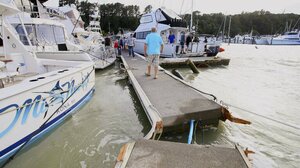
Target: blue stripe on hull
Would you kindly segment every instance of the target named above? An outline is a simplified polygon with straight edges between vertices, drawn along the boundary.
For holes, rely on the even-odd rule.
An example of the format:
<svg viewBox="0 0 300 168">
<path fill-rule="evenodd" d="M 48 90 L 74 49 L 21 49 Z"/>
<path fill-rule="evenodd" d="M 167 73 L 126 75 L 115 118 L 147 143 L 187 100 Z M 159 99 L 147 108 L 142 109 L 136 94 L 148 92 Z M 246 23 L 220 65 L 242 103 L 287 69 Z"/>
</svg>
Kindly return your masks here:
<svg viewBox="0 0 300 168">
<path fill-rule="evenodd" d="M 71 107 L 55 118 L 46 124 L 44 126 L 41 132 L 31 138 L 30 142 L 25 145 L 28 146 L 48 132 L 53 128 L 62 122 L 68 115 L 66 114 L 71 114 L 71 113 L 76 111 L 77 110 L 90 100 L 95 89 L 93 87 L 89 92 L 76 103 Z M 24 143 L 28 140 L 29 140 L 32 135 L 32 133 L 28 135 L 0 152 L 0 167 L 2 163 L 3 164 L 4 161 L 14 154 L 15 151 Z"/>
</svg>

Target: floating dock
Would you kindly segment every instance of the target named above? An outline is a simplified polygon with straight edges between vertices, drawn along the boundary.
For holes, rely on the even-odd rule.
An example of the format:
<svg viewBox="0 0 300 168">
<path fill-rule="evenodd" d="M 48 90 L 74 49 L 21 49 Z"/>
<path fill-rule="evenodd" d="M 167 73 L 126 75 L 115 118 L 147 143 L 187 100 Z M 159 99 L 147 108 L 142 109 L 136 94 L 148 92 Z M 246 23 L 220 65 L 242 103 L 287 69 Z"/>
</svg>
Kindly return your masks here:
<svg viewBox="0 0 300 168">
<path fill-rule="evenodd" d="M 147 64 L 143 56 L 130 57 L 125 53 L 121 58 L 129 77 L 129 79 L 139 99 L 152 126 L 152 128 L 143 140 L 138 140 L 135 142 L 125 144 L 120 150 L 115 168 L 137 168 L 141 167 L 154 168 L 162 168 L 203 167 L 226 168 L 238 167 L 241 168 L 249 168 L 251 165 L 246 155 L 247 149 L 245 152 L 237 145 L 233 148 L 218 146 L 191 145 L 173 142 L 155 141 L 148 139 L 159 139 L 162 133 L 170 130 L 177 129 L 181 127 L 186 128 L 189 122 L 193 124 L 193 120 L 200 121 L 201 126 L 206 126 L 210 125 L 217 126 L 219 121 L 227 119 L 234 122 L 246 124 L 250 124 L 250 122 L 233 117 L 228 110 L 213 100 L 216 97 L 209 95 L 198 90 L 182 80 L 173 75 L 159 66 L 158 80 L 153 78 L 153 70 L 151 78 L 145 75 Z M 202 95 L 212 96 L 210 99 Z"/>
<path fill-rule="evenodd" d="M 123 146 L 119 154 L 115 168 L 138 168 L 142 167 L 153 168 L 194 168 L 198 167 L 213 168 L 247 168 L 251 167 L 251 165 L 243 150 L 237 145 L 235 145 L 235 148 L 232 148 L 221 146 L 188 145 L 188 144 L 161 141 L 145 140 L 139 140 L 132 143 L 128 143 Z"/>
<path fill-rule="evenodd" d="M 221 66 L 225 66 L 229 65 L 230 59 L 216 56 L 217 57 L 198 57 L 172 58 L 161 58 L 160 60 L 160 64 L 161 66 L 166 68 L 181 67 L 186 67 L 187 65 L 187 61 L 190 60 L 198 67 L 206 67 Z"/>
<path fill-rule="evenodd" d="M 204 96 L 198 91 L 187 83 L 179 79 L 166 70 L 160 68 L 158 75 L 158 79 L 153 79 L 153 70 L 150 77 L 145 76 L 146 68 L 147 64 L 143 57 L 135 56 L 137 57 L 130 57 L 124 54 L 121 58 L 127 71 L 130 81 L 138 96 L 152 126 L 151 132 L 144 138 L 148 139 L 160 133 L 176 129 L 181 128 L 185 128 L 190 120 L 200 121 L 202 126 L 212 125 L 217 126 L 220 119 L 223 118 L 223 107 L 211 99 L 211 100 Z"/>
</svg>

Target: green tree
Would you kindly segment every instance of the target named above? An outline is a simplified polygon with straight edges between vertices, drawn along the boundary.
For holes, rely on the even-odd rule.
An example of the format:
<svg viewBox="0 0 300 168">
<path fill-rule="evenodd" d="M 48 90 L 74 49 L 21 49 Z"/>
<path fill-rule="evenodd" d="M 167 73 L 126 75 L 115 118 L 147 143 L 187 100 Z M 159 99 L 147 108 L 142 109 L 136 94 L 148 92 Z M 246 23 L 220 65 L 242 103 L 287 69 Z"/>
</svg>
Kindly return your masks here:
<svg viewBox="0 0 300 168">
<path fill-rule="evenodd" d="M 78 4 L 78 0 L 59 0 L 59 6 L 69 5 L 74 4 Z"/>
<path fill-rule="evenodd" d="M 146 13 L 150 13 L 151 12 L 153 7 L 151 5 L 147 5 L 149 6 L 146 6 L 143 13 L 145 14 Z"/>
</svg>

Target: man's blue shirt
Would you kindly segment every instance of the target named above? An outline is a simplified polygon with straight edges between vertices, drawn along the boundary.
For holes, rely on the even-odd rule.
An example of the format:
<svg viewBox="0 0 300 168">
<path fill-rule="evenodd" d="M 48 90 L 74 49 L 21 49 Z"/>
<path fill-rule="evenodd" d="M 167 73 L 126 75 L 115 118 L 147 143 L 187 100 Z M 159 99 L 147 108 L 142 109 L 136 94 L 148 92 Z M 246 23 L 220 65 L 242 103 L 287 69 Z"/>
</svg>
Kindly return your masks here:
<svg viewBox="0 0 300 168">
<path fill-rule="evenodd" d="M 163 43 L 161 36 L 158 33 L 152 32 L 146 36 L 147 52 L 148 55 L 160 54 L 160 48 Z"/>
</svg>

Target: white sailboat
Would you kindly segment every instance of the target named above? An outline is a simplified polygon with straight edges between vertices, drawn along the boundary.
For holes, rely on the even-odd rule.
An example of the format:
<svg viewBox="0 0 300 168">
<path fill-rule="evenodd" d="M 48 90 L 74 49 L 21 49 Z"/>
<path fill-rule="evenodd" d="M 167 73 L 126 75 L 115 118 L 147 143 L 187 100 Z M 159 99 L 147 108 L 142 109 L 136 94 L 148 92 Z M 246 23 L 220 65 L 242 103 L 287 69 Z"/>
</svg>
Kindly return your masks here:
<svg viewBox="0 0 300 168">
<path fill-rule="evenodd" d="M 43 45 L 53 38 L 57 42 L 62 42 L 65 38 L 63 30 L 56 24 L 43 21 L 40 25 L 35 23 L 30 25 L 25 22 L 20 16 L 16 7 L 12 0 L 1 0 L 0 5 L 1 31 L 1 38 L 3 41 L 3 52 L 0 58 L 0 151 L 0 165 L 5 163 L 8 159 L 12 157 L 20 150 L 41 136 L 62 121 L 73 112 L 87 102 L 93 93 L 95 84 L 95 73 L 93 61 L 84 61 L 85 58 L 72 52 L 55 50 L 56 51 L 48 51 L 49 47 Z M 8 18 L 20 18 L 17 27 L 8 21 L 7 15 L 16 15 Z M 62 33 L 52 37 L 48 37 L 49 30 L 61 32 Z M 78 57 L 78 61 L 67 61 L 63 58 L 76 58 Z M 33 31 L 36 36 L 30 34 L 31 27 Z M 41 59 L 38 55 L 42 56 Z"/>
</svg>

